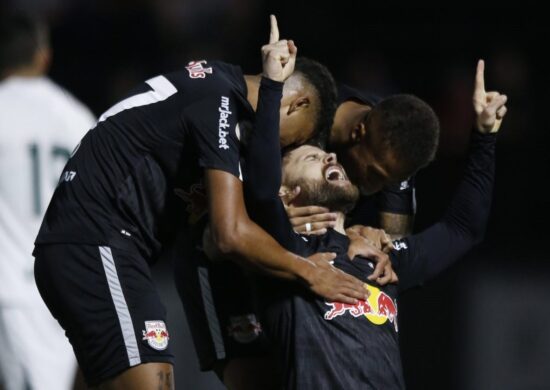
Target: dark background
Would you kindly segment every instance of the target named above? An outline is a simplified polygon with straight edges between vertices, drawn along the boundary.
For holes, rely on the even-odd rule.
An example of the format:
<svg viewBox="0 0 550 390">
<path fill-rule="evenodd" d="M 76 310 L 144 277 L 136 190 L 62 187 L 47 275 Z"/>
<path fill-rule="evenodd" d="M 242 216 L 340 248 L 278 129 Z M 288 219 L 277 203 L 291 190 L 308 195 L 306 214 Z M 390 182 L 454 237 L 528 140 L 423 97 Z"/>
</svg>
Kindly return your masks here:
<svg viewBox="0 0 550 390">
<path fill-rule="evenodd" d="M 461 175 L 473 116 L 471 98 L 477 58 L 486 59 L 486 90 L 497 90 L 509 96 L 507 115 L 499 137 L 496 191 L 486 240 L 464 260 L 422 288 L 405 293 L 400 300 L 400 333 L 404 368 L 409 389 L 550 389 L 550 263 L 546 248 L 550 240 L 547 222 L 550 216 L 548 194 L 549 166 L 548 138 L 549 85 L 547 52 L 550 35 L 545 13 L 538 9 L 497 7 L 424 8 L 372 7 L 365 1 L 318 2 L 238 0 L 19 0 L 20 7 L 32 7 L 50 20 L 54 58 L 50 76 L 73 93 L 99 115 L 135 84 L 159 73 L 182 68 L 189 60 L 220 59 L 241 65 L 247 74 L 261 72 L 260 46 L 268 41 L 270 12 L 277 15 L 282 38 L 295 39 L 300 54 L 319 60 L 331 68 L 337 80 L 384 95 L 399 92 L 414 93 L 432 105 L 440 118 L 442 131 L 437 160 L 419 173 L 417 181 L 418 212 L 416 230 L 427 227 L 441 216 Z M 211 374 L 198 374 L 198 366 L 180 305 L 176 298 L 168 263 L 158 265 L 156 273 L 171 316 L 171 335 L 177 349 L 176 379 L 178 388 L 205 389 L 220 388 Z"/>
</svg>

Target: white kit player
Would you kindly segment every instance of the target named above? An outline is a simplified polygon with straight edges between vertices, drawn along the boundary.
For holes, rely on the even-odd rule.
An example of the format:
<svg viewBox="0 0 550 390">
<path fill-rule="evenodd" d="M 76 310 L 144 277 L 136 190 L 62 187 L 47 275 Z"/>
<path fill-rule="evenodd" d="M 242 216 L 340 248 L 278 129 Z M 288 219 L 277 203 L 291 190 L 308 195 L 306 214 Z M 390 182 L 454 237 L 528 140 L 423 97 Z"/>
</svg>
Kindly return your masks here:
<svg viewBox="0 0 550 390">
<path fill-rule="evenodd" d="M 0 387 L 9 390 L 31 389 L 64 390 L 72 387 L 76 370 L 76 361 L 70 345 L 58 323 L 52 318 L 38 292 L 33 278 L 33 243 L 49 200 L 59 180 L 61 171 L 71 152 L 87 130 L 93 126 L 95 120 L 90 111 L 74 98 L 44 75 L 48 66 L 50 54 L 45 30 L 31 18 L 20 15 L 11 15 L 0 22 L 0 313 Z"/>
</svg>

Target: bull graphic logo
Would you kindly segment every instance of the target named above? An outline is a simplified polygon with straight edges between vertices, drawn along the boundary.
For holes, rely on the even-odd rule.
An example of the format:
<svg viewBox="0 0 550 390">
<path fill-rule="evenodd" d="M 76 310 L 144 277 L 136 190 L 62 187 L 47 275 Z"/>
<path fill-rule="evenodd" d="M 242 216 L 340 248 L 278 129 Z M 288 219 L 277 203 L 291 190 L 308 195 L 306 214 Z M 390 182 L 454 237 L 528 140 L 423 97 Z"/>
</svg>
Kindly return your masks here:
<svg viewBox="0 0 550 390">
<path fill-rule="evenodd" d="M 169 339 L 169 335 L 164 322 L 162 321 L 145 321 L 145 330 L 143 330 L 143 340 L 147 340 L 150 347 L 157 350 L 163 350 L 167 348 Z"/>
<path fill-rule="evenodd" d="M 354 317 L 358 317 L 365 316 L 372 324 L 381 325 L 385 323 L 389 320 L 394 326 L 396 332 L 398 331 L 397 316 L 397 304 L 392 298 L 378 288 L 365 284 L 365 288 L 370 294 L 368 300 L 359 300 L 357 304 L 349 304 L 337 302 L 325 302 L 331 307 L 324 315 L 325 320 L 332 320 L 337 317 L 348 313 Z"/>
<path fill-rule="evenodd" d="M 211 67 L 205 68 L 202 66 L 208 62 L 204 60 L 200 61 L 192 61 L 188 63 L 188 66 L 184 67 L 188 70 L 190 78 L 194 79 L 201 78 L 205 78 L 207 73 L 212 75 L 213 71 Z"/>
<path fill-rule="evenodd" d="M 228 332 L 229 336 L 234 338 L 237 342 L 244 343 L 249 343 L 253 341 L 258 338 L 262 331 L 261 324 L 257 320 L 255 314 L 246 314 L 246 315 L 230 317 L 230 324 L 228 327 Z"/>
</svg>

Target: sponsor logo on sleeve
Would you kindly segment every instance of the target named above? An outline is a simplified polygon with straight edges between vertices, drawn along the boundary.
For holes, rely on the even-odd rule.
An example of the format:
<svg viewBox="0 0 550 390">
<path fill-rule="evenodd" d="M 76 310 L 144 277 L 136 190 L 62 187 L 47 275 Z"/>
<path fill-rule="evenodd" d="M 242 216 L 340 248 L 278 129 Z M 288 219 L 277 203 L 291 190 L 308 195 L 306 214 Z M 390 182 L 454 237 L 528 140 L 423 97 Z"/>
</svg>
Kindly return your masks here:
<svg viewBox="0 0 550 390">
<path fill-rule="evenodd" d="M 212 68 L 210 67 L 206 68 L 202 65 L 207 63 L 207 61 L 203 60 L 199 61 L 192 61 L 188 63 L 188 66 L 184 67 L 188 70 L 189 74 L 189 77 L 193 79 L 202 78 L 204 79 L 206 76 L 206 74 L 212 74 L 213 72 Z"/>
<path fill-rule="evenodd" d="M 223 149 L 225 150 L 229 149 L 229 145 L 227 143 L 227 137 L 229 133 L 228 129 L 230 126 L 229 121 L 229 117 L 233 114 L 229 109 L 229 105 L 230 103 L 229 98 L 225 96 L 221 96 L 221 103 L 219 109 L 219 149 Z"/>
</svg>

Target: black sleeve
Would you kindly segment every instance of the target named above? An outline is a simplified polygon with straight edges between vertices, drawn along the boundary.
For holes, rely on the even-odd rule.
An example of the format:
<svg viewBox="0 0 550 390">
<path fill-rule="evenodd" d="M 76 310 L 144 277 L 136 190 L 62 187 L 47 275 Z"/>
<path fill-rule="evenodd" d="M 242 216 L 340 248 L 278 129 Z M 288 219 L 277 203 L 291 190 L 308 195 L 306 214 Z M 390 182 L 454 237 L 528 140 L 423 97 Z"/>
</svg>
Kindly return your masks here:
<svg viewBox="0 0 550 390">
<path fill-rule="evenodd" d="M 483 239 L 488 219 L 491 204 L 495 167 L 495 154 L 496 134 L 484 135 L 475 131 L 472 136 L 471 147 L 468 161 L 462 181 L 459 185 L 455 195 L 443 218 L 437 223 L 422 232 L 394 242 L 395 250 L 390 254 L 392 262 L 400 280 L 399 284 L 401 290 L 418 285 L 433 277 L 452 264 Z"/>
<path fill-rule="evenodd" d="M 242 180 L 242 175 L 240 165 L 240 134 L 238 126 L 239 107 L 237 99 L 229 83 L 219 82 L 215 86 L 209 85 L 204 88 L 209 88 L 209 93 L 186 110 L 188 123 L 193 129 L 193 135 L 197 144 L 200 166 L 206 169 L 219 169 L 232 174 Z"/>
<path fill-rule="evenodd" d="M 414 176 L 405 181 L 387 186 L 383 190 L 376 194 L 376 204 L 379 212 L 384 212 L 407 215 L 414 215 L 416 211 L 415 186 L 415 179 Z"/>
<path fill-rule="evenodd" d="M 266 78 L 262 78 L 260 88 L 254 128 L 248 140 L 248 144 L 245 153 L 246 158 L 244 187 L 245 193 L 245 200 L 250 217 L 285 248 L 295 252 L 300 244 L 299 236 L 294 232 L 287 215 L 283 204 L 278 195 L 281 183 L 282 169 L 279 135 L 280 109 L 280 101 L 282 97 L 283 84 Z"/>
</svg>

